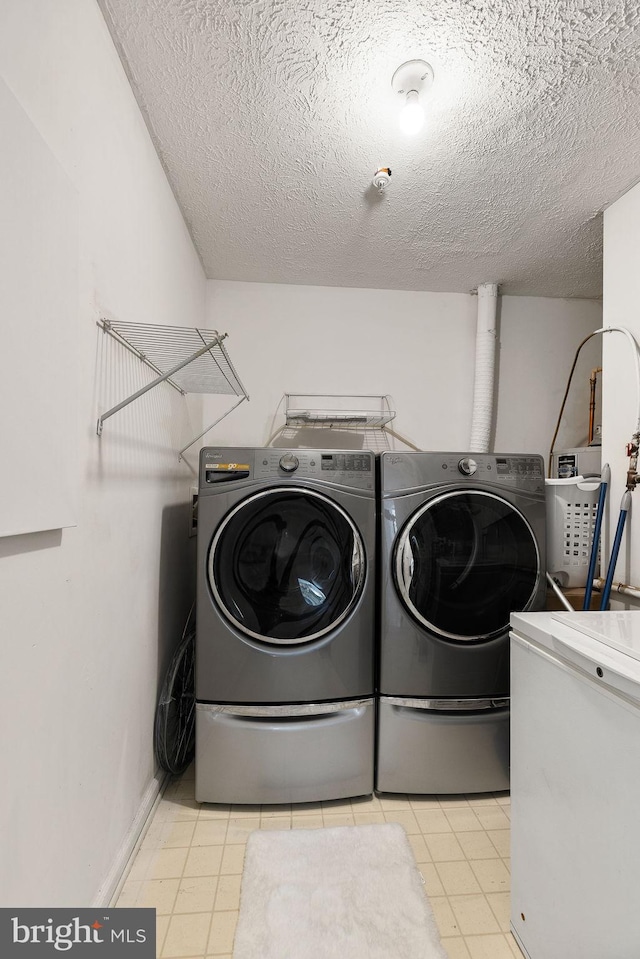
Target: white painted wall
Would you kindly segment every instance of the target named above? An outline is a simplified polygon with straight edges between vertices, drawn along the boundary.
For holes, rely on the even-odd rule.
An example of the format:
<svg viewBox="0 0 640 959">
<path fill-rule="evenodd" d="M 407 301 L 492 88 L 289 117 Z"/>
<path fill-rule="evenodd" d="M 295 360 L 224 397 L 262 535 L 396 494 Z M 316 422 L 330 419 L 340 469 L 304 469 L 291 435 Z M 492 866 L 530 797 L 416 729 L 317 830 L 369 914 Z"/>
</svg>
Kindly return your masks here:
<svg viewBox="0 0 640 959">
<path fill-rule="evenodd" d="M 157 789 L 152 733 L 157 687 L 172 649 L 180 636 L 193 593 L 191 570 L 193 540 L 187 538 L 187 500 L 194 464 L 178 464 L 175 451 L 200 430 L 200 408 L 164 385 L 106 423 L 102 440 L 95 435 L 96 416 L 148 380 L 139 362 L 96 328 L 102 314 L 124 320 L 202 326 L 205 298 L 204 274 L 96 3 L 79 0 L 4 0 L 0 7 L 0 71 L 6 83 L 79 193 L 80 245 L 78 310 L 68 321 L 74 328 L 80 374 L 77 384 L 76 435 L 79 469 L 78 528 L 0 539 L 0 767 L 4 784 L 0 794 L 0 905 L 86 905 L 104 898 L 122 863 L 135 818 Z M 41 496 L 47 496 L 46 464 L 38 460 L 38 434 L 25 438 L 24 460 L 30 470 L 39 470 Z M 22 283 L 38 283 L 38 262 L 22 263 Z M 38 410 L 41 431 L 48 430 L 47 406 Z M 33 400 L 26 394 L 14 396 L 15 404 L 29 404 Z M 2 362 L 12 361 L 4 343 Z"/>
<path fill-rule="evenodd" d="M 214 442 L 260 445 L 283 423 L 282 402 L 283 392 L 320 393 L 389 394 L 397 414 L 394 427 L 421 449 L 468 449 L 471 424 L 477 299 L 472 295 L 259 284 L 213 280 L 208 282 L 208 324 L 230 333 L 234 354 L 252 399 L 220 426 Z M 586 335 L 601 324 L 601 304 L 596 301 L 503 296 L 500 307 L 498 355 L 498 404 L 494 449 L 505 452 L 540 452 L 546 459 L 575 349 Z M 598 358 L 598 346 L 583 352 L 557 445 L 574 446 L 585 441 L 588 427 L 588 378 Z"/>
<path fill-rule="evenodd" d="M 617 332 L 603 335 L 603 414 L 603 458 L 610 463 L 612 471 L 605 550 L 608 558 L 618 519 L 621 498 L 625 488 L 627 466 L 626 447 L 637 427 L 639 400 L 632 350 L 625 336 Z M 640 260 L 640 188 L 638 184 L 604 212 L 604 258 L 603 325 L 626 327 L 640 343 L 640 272 L 637 267 Z M 614 578 L 616 581 L 640 587 L 640 491 L 632 494 L 632 506 L 628 518 Z"/>
</svg>

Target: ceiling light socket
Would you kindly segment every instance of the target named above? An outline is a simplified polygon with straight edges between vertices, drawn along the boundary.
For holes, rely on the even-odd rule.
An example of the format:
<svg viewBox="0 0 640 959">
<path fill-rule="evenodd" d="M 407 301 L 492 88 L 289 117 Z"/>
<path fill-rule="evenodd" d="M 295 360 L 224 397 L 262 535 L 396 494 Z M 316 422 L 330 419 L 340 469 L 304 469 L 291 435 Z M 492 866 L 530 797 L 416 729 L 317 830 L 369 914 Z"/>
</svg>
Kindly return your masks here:
<svg viewBox="0 0 640 959">
<path fill-rule="evenodd" d="M 420 59 L 408 60 L 397 68 L 393 75 L 391 83 L 394 92 L 405 97 L 414 90 L 420 95 L 427 91 L 433 82 L 434 74 L 432 67 L 425 61 Z"/>
<path fill-rule="evenodd" d="M 388 168 L 378 168 L 373 176 L 372 185 L 382 194 L 389 184 L 392 170 Z"/>
</svg>

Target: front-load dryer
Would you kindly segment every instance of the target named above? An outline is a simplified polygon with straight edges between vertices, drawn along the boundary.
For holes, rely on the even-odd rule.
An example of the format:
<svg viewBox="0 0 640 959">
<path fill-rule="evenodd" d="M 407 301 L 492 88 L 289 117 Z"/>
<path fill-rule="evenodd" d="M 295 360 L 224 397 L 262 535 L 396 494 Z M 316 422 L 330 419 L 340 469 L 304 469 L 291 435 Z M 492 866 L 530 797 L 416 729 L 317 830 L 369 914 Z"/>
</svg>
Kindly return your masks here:
<svg viewBox="0 0 640 959">
<path fill-rule="evenodd" d="M 373 792 L 374 731 L 375 543 L 376 530 L 375 461 L 373 453 L 358 451 L 204 448 L 200 456 L 196 638 L 196 797 L 199 801 L 229 803 L 282 803 L 330 800 Z"/>
<path fill-rule="evenodd" d="M 509 624 L 511 612 L 543 609 L 546 600 L 544 463 L 540 455 L 425 452 L 384 452 L 380 457 L 381 540 L 379 686 L 376 788 L 383 792 L 450 794 L 506 790 L 509 785 Z"/>
</svg>

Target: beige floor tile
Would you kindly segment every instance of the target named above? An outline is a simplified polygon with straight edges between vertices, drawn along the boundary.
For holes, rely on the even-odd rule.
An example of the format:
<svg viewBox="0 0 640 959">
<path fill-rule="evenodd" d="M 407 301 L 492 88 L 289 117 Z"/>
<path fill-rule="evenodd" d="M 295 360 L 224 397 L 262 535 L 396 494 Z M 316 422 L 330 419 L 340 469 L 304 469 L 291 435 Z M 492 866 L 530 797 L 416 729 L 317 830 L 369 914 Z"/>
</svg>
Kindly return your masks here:
<svg viewBox="0 0 640 959">
<path fill-rule="evenodd" d="M 468 807 L 459 807 L 445 808 L 444 811 L 446 818 L 455 832 L 469 832 L 481 830 L 482 826 L 473 809 Z"/>
<path fill-rule="evenodd" d="M 263 805 L 261 808 L 261 819 L 270 818 L 291 817 L 292 809 L 291 804 L 282 804 L 278 805 Z"/>
<path fill-rule="evenodd" d="M 127 881 L 144 880 L 146 877 L 151 864 L 155 857 L 156 851 L 152 849 L 142 849 L 142 846 L 138 851 L 132 864 L 129 872 L 127 876 Z"/>
<path fill-rule="evenodd" d="M 505 807 L 499 805 L 495 802 L 494 805 L 485 807 L 473 806 L 476 815 L 482 826 L 486 830 L 510 829 L 510 821 L 508 817 L 505 813 Z"/>
<path fill-rule="evenodd" d="M 425 840 L 423 836 L 415 834 L 416 835 L 409 835 L 408 838 L 410 844 L 417 863 L 425 863 L 433 861 Z"/>
<path fill-rule="evenodd" d="M 286 817 L 277 817 L 265 818 L 261 817 L 260 824 L 260 830 L 288 830 L 292 828 L 292 819 L 291 815 Z M 308 819 L 312 817 L 304 817 Z M 311 828 L 308 825 L 307 828 Z"/>
<path fill-rule="evenodd" d="M 197 914 L 173 915 L 170 920 L 169 925 L 160 956 L 170 959 L 174 957 L 188 957 L 204 955 L 208 940 L 212 914 L 208 912 Z"/>
<path fill-rule="evenodd" d="M 196 847 L 191 847 L 188 853 L 183 873 L 185 877 L 202 876 L 217 876 L 220 872 L 224 846 L 198 846 Z"/>
<path fill-rule="evenodd" d="M 199 820 L 196 824 L 192 840 L 192 845 L 196 846 L 205 845 L 221 845 L 225 842 L 228 820 Z"/>
<path fill-rule="evenodd" d="M 227 875 L 219 877 L 215 903 L 215 912 L 228 911 L 235 911 L 239 909 L 240 899 L 241 879 L 241 875 Z"/>
<path fill-rule="evenodd" d="M 221 875 L 227 875 L 242 874 L 246 847 L 245 845 L 236 844 L 236 845 L 227 846 L 223 847 L 222 858 L 219 871 Z"/>
<path fill-rule="evenodd" d="M 502 858 L 508 858 L 510 855 L 510 829 L 498 829 L 496 830 L 487 830 L 486 832 L 491 841 Z"/>
<path fill-rule="evenodd" d="M 368 796 L 366 797 L 358 797 L 351 800 L 351 805 L 353 813 L 366 812 L 380 812 L 382 809 L 382 805 L 378 796 Z"/>
<path fill-rule="evenodd" d="M 480 936 L 469 936 L 465 937 L 465 941 L 472 959 L 512 959 L 512 951 L 506 939 L 503 935 L 498 935 L 491 934 Z"/>
<path fill-rule="evenodd" d="M 441 808 L 461 807 L 468 806 L 469 802 L 468 798 L 464 795 L 454 794 L 450 795 L 440 794 L 436 797 Z"/>
<path fill-rule="evenodd" d="M 161 955 L 162 948 L 170 920 L 170 916 L 160 916 L 156 915 L 156 957 Z"/>
<path fill-rule="evenodd" d="M 323 811 L 322 817 L 324 826 L 328 828 L 339 826 L 353 826 L 355 822 L 354 816 L 350 808 L 349 811 L 339 812 L 327 811 Z"/>
<path fill-rule="evenodd" d="M 325 824 L 322 812 L 316 813 L 309 815 L 298 815 L 294 813 L 291 817 L 290 828 L 295 829 L 308 829 L 321 827 Z M 261 823 L 261 828 L 266 828 L 264 819 Z M 280 820 L 275 820 L 281 824 L 279 828 L 283 828 Z"/>
<path fill-rule="evenodd" d="M 142 849 L 154 849 L 161 848 L 163 844 L 162 841 L 163 832 L 166 822 L 157 820 L 154 816 L 154 819 L 151 823 L 145 834 L 140 847 Z"/>
<path fill-rule="evenodd" d="M 468 860 L 499 858 L 499 853 L 492 841 L 488 833 L 482 831 L 477 832 L 462 832 L 456 836 L 463 850 L 465 858 Z"/>
<path fill-rule="evenodd" d="M 448 818 L 443 809 L 438 808 L 418 810 L 415 814 L 420 830 L 424 834 L 431 834 L 452 832 L 452 827 Z"/>
<path fill-rule="evenodd" d="M 160 847 L 169 849 L 181 846 L 190 846 L 193 836 L 193 832 L 196 827 L 196 819 L 191 820 L 180 820 L 176 822 L 172 820 L 163 823 L 162 827 Z"/>
<path fill-rule="evenodd" d="M 487 893 L 486 897 L 503 933 L 508 933 L 510 928 L 510 892 L 502 892 L 500 893 Z"/>
<path fill-rule="evenodd" d="M 219 956 L 223 954 L 232 952 L 235 933 L 238 917 L 238 911 L 214 913 L 213 915 L 207 948 L 207 955 L 212 955 Z"/>
<path fill-rule="evenodd" d="M 429 897 L 441 897 L 446 895 L 445 890 L 437 870 L 435 864 L 429 862 L 419 863 L 419 870 L 424 880 L 425 890 Z"/>
<path fill-rule="evenodd" d="M 154 815 L 154 822 L 179 821 L 187 821 L 196 820 L 200 814 L 200 805 L 193 799 L 178 798 L 168 799 L 163 798 L 159 804 Z"/>
<path fill-rule="evenodd" d="M 449 902 L 459 925 L 460 931 L 465 937 L 500 932 L 499 924 L 484 895 L 458 895 L 449 897 Z"/>
<path fill-rule="evenodd" d="M 239 819 L 233 817 L 228 820 L 227 832 L 225 839 L 225 843 L 230 845 L 238 843 L 245 844 L 250 834 L 260 828 L 260 817 Z"/>
<path fill-rule="evenodd" d="M 399 808 L 395 809 L 385 808 L 383 812 L 386 823 L 396 823 L 401 825 L 405 830 L 408 835 L 415 835 L 420 834 L 421 830 L 415 814 L 410 808 L 406 809 Z"/>
<path fill-rule="evenodd" d="M 461 932 L 456 918 L 448 899 L 445 897 L 431 897 L 430 902 L 441 938 L 449 936 L 452 937 L 460 936 Z"/>
<path fill-rule="evenodd" d="M 466 794 L 466 798 L 471 805 L 476 806 L 490 806 L 497 805 L 497 801 L 494 794 L 490 793 L 478 793 L 474 794 Z"/>
<path fill-rule="evenodd" d="M 439 862 L 459 860 L 464 860 L 465 858 L 463 851 L 456 837 L 453 833 L 435 833 L 424 836 L 431 858 L 435 862 Z"/>
<path fill-rule="evenodd" d="M 510 888 L 510 874 L 502 860 L 498 859 L 491 859 L 489 860 L 477 860 L 471 863 L 471 867 L 478 881 L 483 892 L 508 892 Z"/>
<path fill-rule="evenodd" d="M 143 883 L 141 880 L 131 880 L 127 879 L 121 890 L 116 903 L 116 906 L 120 908 L 125 907 L 135 907 L 138 894 Z"/>
<path fill-rule="evenodd" d="M 448 959 L 471 959 L 463 937 L 455 937 L 453 938 L 441 938 L 442 944 L 447 954 Z"/>
<path fill-rule="evenodd" d="M 262 807 L 258 804 L 251 805 L 235 806 L 230 808 L 230 818 L 235 819 L 259 819 L 261 814 Z"/>
<path fill-rule="evenodd" d="M 495 799 L 499 804 L 510 805 L 511 798 L 509 790 L 502 792 L 498 792 L 493 794 Z"/>
<path fill-rule="evenodd" d="M 185 847 L 181 848 L 162 849 L 152 852 L 152 858 L 147 871 L 146 879 L 160 879 L 181 878 L 189 850 Z"/>
<path fill-rule="evenodd" d="M 212 819 L 221 820 L 226 820 L 230 818 L 232 808 L 230 805 L 218 804 L 205 804 L 200 805 L 199 820 L 206 820 Z"/>
<path fill-rule="evenodd" d="M 381 806 L 384 810 L 407 809 L 411 809 L 411 804 L 407 795 L 403 794 L 381 794 L 378 796 Z"/>
<path fill-rule="evenodd" d="M 422 795 L 414 794 L 409 797 L 411 807 L 414 811 L 436 808 L 440 808 L 440 797 L 435 795 Z"/>
<path fill-rule="evenodd" d="M 465 861 L 454 861 L 450 862 L 441 862 L 437 864 L 436 868 L 444 889 L 444 894 L 448 896 L 477 893 L 481 892 L 481 887 L 469 863 Z"/>
<path fill-rule="evenodd" d="M 180 882 L 173 910 L 174 914 L 187 913 L 196 913 L 213 912 L 218 882 L 217 877 L 195 877 L 183 878 Z"/>
<path fill-rule="evenodd" d="M 354 820 L 356 825 L 380 824 L 384 824 L 386 821 L 384 812 L 382 810 L 367 812 L 359 812 L 355 809 L 354 814 Z"/>
<path fill-rule="evenodd" d="M 180 881 L 178 878 L 164 879 L 148 880 L 142 883 L 137 899 L 136 908 L 155 908 L 158 915 L 167 915 L 172 913 Z"/>
</svg>

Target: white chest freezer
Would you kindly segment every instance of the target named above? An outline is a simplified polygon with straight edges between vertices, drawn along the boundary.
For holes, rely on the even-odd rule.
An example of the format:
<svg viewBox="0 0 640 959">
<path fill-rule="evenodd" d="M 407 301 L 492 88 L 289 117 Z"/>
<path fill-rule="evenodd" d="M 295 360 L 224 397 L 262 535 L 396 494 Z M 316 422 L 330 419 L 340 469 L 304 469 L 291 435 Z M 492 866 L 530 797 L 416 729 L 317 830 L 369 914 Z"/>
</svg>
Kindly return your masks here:
<svg viewBox="0 0 640 959">
<path fill-rule="evenodd" d="M 511 642 L 511 770 L 512 860 L 511 929 L 528 959 L 638 959 L 640 955 L 640 611 L 512 614 Z"/>
</svg>

